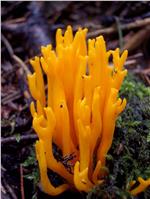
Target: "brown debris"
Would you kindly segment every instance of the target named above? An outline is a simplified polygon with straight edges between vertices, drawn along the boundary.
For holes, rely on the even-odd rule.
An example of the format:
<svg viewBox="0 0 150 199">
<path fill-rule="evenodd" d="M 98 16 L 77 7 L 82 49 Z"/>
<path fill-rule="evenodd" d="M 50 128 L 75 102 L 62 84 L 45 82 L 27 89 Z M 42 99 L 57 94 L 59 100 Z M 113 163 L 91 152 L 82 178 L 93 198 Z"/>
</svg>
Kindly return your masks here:
<svg viewBox="0 0 150 199">
<path fill-rule="evenodd" d="M 141 28 L 141 27 L 150 25 L 150 18 L 145 18 L 147 19 L 140 19 L 136 21 L 126 24 L 121 24 L 121 27 L 119 27 L 123 30 L 121 31 L 128 30 L 129 30 L 137 28 Z M 95 37 L 102 34 L 103 35 L 108 34 L 106 35 L 111 34 L 118 31 L 116 26 L 113 26 L 109 28 L 105 28 L 101 29 L 88 33 L 88 38 L 90 38 Z"/>
</svg>

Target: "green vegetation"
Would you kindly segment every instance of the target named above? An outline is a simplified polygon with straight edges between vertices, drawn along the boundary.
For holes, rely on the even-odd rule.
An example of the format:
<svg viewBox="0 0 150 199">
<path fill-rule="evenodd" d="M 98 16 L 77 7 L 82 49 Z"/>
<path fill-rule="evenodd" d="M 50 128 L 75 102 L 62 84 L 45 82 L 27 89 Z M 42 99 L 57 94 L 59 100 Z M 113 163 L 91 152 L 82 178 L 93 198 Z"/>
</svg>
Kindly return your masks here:
<svg viewBox="0 0 150 199">
<path fill-rule="evenodd" d="M 37 183 L 38 183 L 40 178 L 39 179 L 39 174 L 37 162 L 35 155 L 35 151 L 33 145 L 31 148 L 30 155 L 24 162 L 22 165 L 27 171 L 26 170 L 26 174 L 24 174 L 24 178 L 30 181 L 31 181 L 32 185 L 33 183 L 33 188 L 32 199 L 36 199 L 37 198 L 36 195 L 37 195 L 36 191 Z"/>
<path fill-rule="evenodd" d="M 150 178 L 150 88 L 146 87 L 140 80 L 129 74 L 126 78 L 123 84 L 120 92 L 120 96 L 127 98 L 127 105 L 125 110 L 118 119 L 116 124 L 116 128 L 113 142 L 112 146 L 107 158 L 107 166 L 109 170 L 109 174 L 104 184 L 100 186 L 96 186 L 87 196 L 87 199 L 117 199 L 125 199 L 136 198 L 131 196 L 127 191 L 129 188 L 129 183 L 131 180 L 135 180 L 140 176 L 145 179 Z M 145 191 L 145 192 L 138 195 L 137 199 L 146 199 L 150 198 L 150 188 Z"/>
</svg>

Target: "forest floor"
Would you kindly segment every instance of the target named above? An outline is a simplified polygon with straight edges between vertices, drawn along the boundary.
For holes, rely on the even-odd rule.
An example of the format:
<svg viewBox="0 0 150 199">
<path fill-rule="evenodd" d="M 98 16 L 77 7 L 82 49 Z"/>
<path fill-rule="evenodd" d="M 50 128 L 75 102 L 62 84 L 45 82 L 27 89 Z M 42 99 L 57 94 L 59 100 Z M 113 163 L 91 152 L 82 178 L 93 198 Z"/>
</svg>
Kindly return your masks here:
<svg viewBox="0 0 150 199">
<path fill-rule="evenodd" d="M 2 199 L 15 199 L 19 198 L 23 199 L 38 198 L 46 199 L 52 197 L 43 194 L 38 183 L 39 177 L 37 172 L 38 168 L 34 152 L 34 144 L 37 137 L 32 128 L 32 120 L 29 108 L 30 103 L 32 100 L 29 91 L 26 77 L 32 70 L 28 60 L 36 55 L 40 55 L 40 49 L 41 45 L 45 45 L 50 43 L 55 44 L 55 33 L 58 27 L 64 29 L 70 24 L 75 32 L 80 27 L 84 27 L 88 28 L 87 38 L 93 38 L 102 34 L 107 42 L 107 49 L 114 49 L 119 46 L 121 50 L 128 49 L 129 53 L 125 66 L 128 70 L 142 81 L 146 87 L 150 87 L 150 2 L 70 2 L 28 2 L 20 1 L 12 2 L 2 1 L 1 6 L 1 41 L 1 114 L 1 147 L 2 155 L 1 159 Z M 74 193 L 68 192 L 60 198 L 86 198 L 85 194 L 81 193 Z"/>
</svg>

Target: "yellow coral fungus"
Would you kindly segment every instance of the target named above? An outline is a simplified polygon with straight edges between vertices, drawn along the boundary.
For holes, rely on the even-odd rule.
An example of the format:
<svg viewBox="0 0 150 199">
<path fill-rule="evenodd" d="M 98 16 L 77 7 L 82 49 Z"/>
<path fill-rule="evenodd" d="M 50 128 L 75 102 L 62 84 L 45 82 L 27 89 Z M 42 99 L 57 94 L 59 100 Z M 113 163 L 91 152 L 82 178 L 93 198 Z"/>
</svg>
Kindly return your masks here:
<svg viewBox="0 0 150 199">
<path fill-rule="evenodd" d="M 132 189 L 132 187 L 136 182 L 137 181 L 132 181 L 131 184 L 131 189 L 130 193 L 134 196 L 142 192 L 149 186 L 150 186 L 150 178 L 146 180 L 142 179 L 144 178 L 138 177 L 138 179 L 139 185 L 135 188 Z"/>
<path fill-rule="evenodd" d="M 69 188 L 74 186 L 77 190 L 88 192 L 94 185 L 103 183 L 101 168 L 105 166 L 106 156 L 111 146 L 117 117 L 124 109 L 126 105 L 126 100 L 119 99 L 118 93 L 123 80 L 128 71 L 122 68 L 127 57 L 127 49 L 120 55 L 119 49 L 107 51 L 103 36 L 88 40 L 88 46 L 86 43 L 86 37 L 87 29 L 79 29 L 73 37 L 72 29 L 69 25 L 63 37 L 62 29 L 58 29 L 56 35 L 56 49 L 52 49 L 51 45 L 41 48 L 42 55 L 40 58 L 36 57 L 30 62 L 34 69 L 34 74 L 28 76 L 29 87 L 36 104 L 31 103 L 31 111 L 33 118 L 33 127 L 40 139 L 36 143 L 36 152 L 39 165 L 42 186 L 44 191 L 51 195 L 57 195 Z M 67 156 L 74 153 L 75 157 L 72 161 L 72 167 L 71 172 L 59 161 L 55 159 L 52 149 L 53 141 L 62 151 L 63 156 Z M 65 179 L 65 183 L 59 187 L 54 187 L 48 178 L 47 173 L 48 168 L 57 173 Z M 47 91 L 44 86 L 44 81 L 43 72 L 46 73 Z M 113 64 L 109 65 L 109 60 L 110 54 L 113 58 Z M 93 160 L 96 154 L 96 162 Z"/>
</svg>

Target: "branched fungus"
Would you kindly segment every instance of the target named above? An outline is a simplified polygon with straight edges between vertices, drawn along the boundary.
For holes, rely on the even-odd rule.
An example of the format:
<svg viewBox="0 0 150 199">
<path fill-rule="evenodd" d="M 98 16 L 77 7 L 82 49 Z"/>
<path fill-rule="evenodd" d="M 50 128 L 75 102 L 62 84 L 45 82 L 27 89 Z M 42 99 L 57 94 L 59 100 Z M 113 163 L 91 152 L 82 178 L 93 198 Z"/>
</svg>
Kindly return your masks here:
<svg viewBox="0 0 150 199">
<path fill-rule="evenodd" d="M 119 99 L 118 93 L 123 80 L 127 73 L 123 66 L 127 57 L 127 49 L 120 55 L 119 49 L 107 51 L 104 39 L 101 35 L 95 39 L 89 39 L 87 46 L 86 39 L 87 29 L 79 29 L 73 38 L 72 28 L 69 25 L 63 37 L 62 30 L 58 29 L 56 35 L 56 47 L 54 51 L 51 45 L 41 48 L 42 56 L 30 61 L 35 71 L 33 74 L 28 76 L 28 79 L 30 91 L 35 101 L 31 103 L 31 113 L 33 117 L 33 127 L 40 139 L 36 143 L 36 152 L 39 165 L 42 186 L 44 191 L 51 195 L 57 195 L 63 192 L 67 189 L 74 186 L 77 190 L 87 192 L 91 190 L 94 185 L 103 183 L 103 177 L 104 173 L 103 169 L 106 163 L 106 156 L 110 148 L 112 143 L 116 120 L 118 116 L 124 109 L 126 105 L 126 99 Z M 61 161 L 56 160 L 53 153 L 52 146 L 53 141 L 61 149 L 63 157 L 74 154 L 74 158 L 71 162 L 73 166 L 70 173 Z M 65 183 L 55 188 L 48 178 L 47 169 L 50 169 L 60 175 L 65 181 Z M 44 82 L 43 72 L 46 74 L 47 90 L 45 89 Z M 109 57 L 113 56 L 112 65 L 109 64 Z M 136 193 L 138 191 L 134 190 L 132 192 Z M 94 159 L 96 155 L 96 164 Z"/>
</svg>

